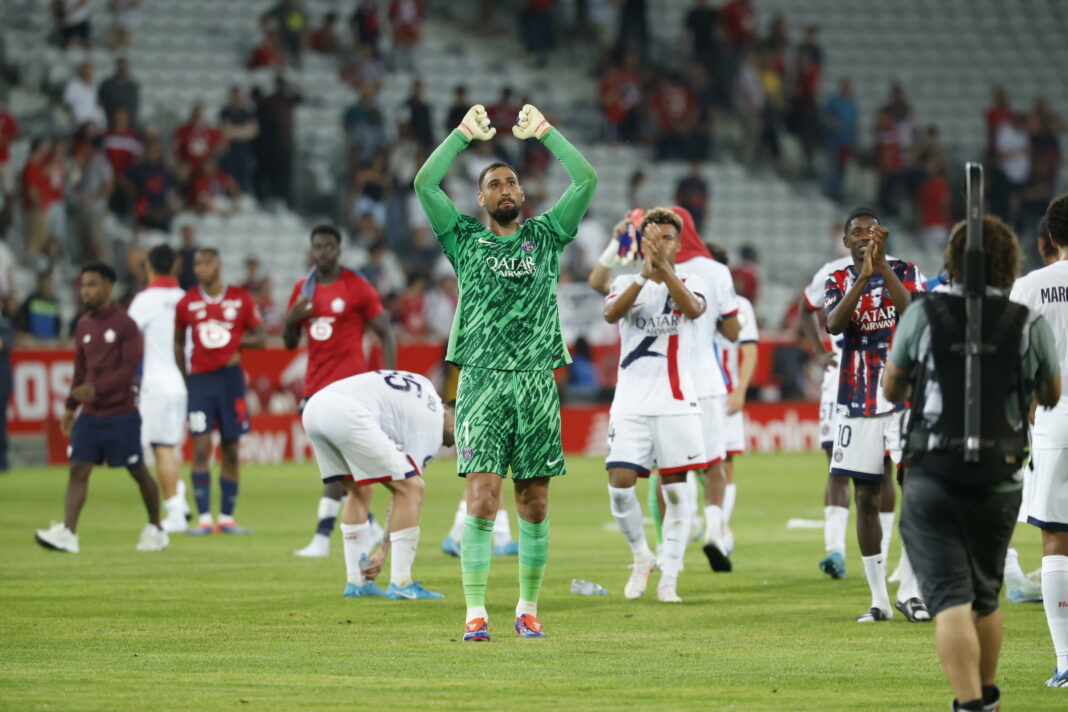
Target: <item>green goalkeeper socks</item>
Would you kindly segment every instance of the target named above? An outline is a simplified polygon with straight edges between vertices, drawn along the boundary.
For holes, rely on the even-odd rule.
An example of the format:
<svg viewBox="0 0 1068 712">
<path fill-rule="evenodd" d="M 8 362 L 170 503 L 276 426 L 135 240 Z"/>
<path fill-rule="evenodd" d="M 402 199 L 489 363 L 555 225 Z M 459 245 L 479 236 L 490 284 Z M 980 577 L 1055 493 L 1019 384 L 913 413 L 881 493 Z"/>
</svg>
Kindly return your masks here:
<svg viewBox="0 0 1068 712">
<path fill-rule="evenodd" d="M 463 586 L 467 606 L 485 606 L 487 587 L 491 558 L 494 521 L 466 515 L 461 540 L 461 562 Z"/>
<path fill-rule="evenodd" d="M 532 603 L 537 603 L 542 583 L 547 560 L 549 541 L 550 521 L 547 516 L 542 523 L 531 523 L 519 517 L 519 566 L 520 600 Z"/>
</svg>

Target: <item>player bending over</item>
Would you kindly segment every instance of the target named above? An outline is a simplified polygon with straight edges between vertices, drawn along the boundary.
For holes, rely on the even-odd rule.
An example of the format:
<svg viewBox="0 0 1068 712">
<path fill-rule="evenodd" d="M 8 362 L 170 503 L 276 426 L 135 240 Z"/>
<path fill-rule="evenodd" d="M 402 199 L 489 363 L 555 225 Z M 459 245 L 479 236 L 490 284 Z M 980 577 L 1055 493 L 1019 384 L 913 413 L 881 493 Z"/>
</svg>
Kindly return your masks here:
<svg viewBox="0 0 1068 712">
<path fill-rule="evenodd" d="M 240 437 L 249 431 L 250 423 L 245 397 L 245 378 L 240 363 L 240 348 L 261 348 L 266 343 L 261 315 L 250 293 L 242 288 L 224 285 L 220 280 L 221 262 L 217 250 L 202 247 L 194 255 L 194 267 L 199 285 L 189 290 L 176 307 L 175 340 L 175 360 L 184 373 L 186 329 L 191 331 L 193 342 L 188 379 L 188 422 L 193 441 L 192 479 L 199 518 L 197 525 L 186 532 L 191 535 L 200 536 L 214 533 L 235 534 L 251 534 L 250 530 L 237 524 L 233 516 L 238 498 Z M 220 472 L 221 503 L 217 526 L 213 527 L 211 508 L 211 481 L 212 431 L 216 426 L 220 430 L 222 461 Z"/>
<path fill-rule="evenodd" d="M 344 378 L 321 389 L 307 401 L 302 415 L 304 427 L 312 443 L 323 483 L 341 482 L 348 494 L 340 515 L 347 579 L 344 597 L 387 597 L 391 599 L 436 599 L 444 596 L 427 590 L 411 579 L 411 571 L 419 541 L 419 518 L 425 487 L 422 472 L 442 445 L 453 445 L 453 409 L 443 404 L 430 382 L 424 376 L 403 371 L 381 370 Z M 366 502 L 355 494 L 358 487 L 380 482 L 393 494 L 383 546 L 364 568 L 360 560 L 370 554 L 373 543 Z M 385 592 L 374 583 L 386 556 L 392 550 L 390 584 Z"/>
<path fill-rule="evenodd" d="M 536 609 L 547 558 L 550 531 L 548 496 L 550 478 L 565 474 L 558 393 L 552 371 L 571 362 L 563 339 L 556 296 L 561 252 L 574 237 L 598 184 L 595 170 L 535 107 L 528 104 L 520 111 L 512 133 L 519 139 L 537 138 L 560 160 L 573 183 L 546 214 L 518 223 L 524 196 L 516 170 L 504 163 L 491 163 L 479 175 L 477 200 L 490 216 L 488 229 L 476 217 L 462 216 L 439 186 L 452 162 L 472 139 L 489 140 L 495 135 L 483 106 L 477 104 L 426 161 L 415 178 L 415 191 L 446 256 L 457 272 L 460 297 L 445 359 L 461 368 L 457 397 L 458 474 L 466 479 L 467 512 L 461 543 L 461 564 L 467 607 L 465 641 L 489 641 L 486 596 L 492 537 L 502 481 L 511 469 L 519 518 L 520 599 L 516 607 L 515 634 L 524 637 L 544 637 Z"/>
<path fill-rule="evenodd" d="M 648 476 L 655 461 L 663 484 L 665 502 L 663 555 L 659 563 L 662 576 L 657 590 L 660 602 L 681 602 L 676 589 L 691 525 L 689 492 L 685 480 L 688 471 L 708 467 L 701 416 L 691 365 L 697 330 L 695 320 L 706 312 L 705 286 L 700 278 L 677 275 L 674 266 L 683 222 L 676 213 L 662 207 L 646 212 L 642 224 L 645 258 L 641 274 L 617 276 L 605 301 L 604 316 L 608 323 L 620 323 L 621 351 L 617 385 L 610 413 L 607 465 L 611 510 L 634 556 L 632 572 L 623 592 L 627 599 L 642 597 L 655 562 L 645 536 L 641 509 L 635 491 L 636 478 Z"/>
<path fill-rule="evenodd" d="M 110 468 L 126 467 L 139 486 L 150 522 L 142 530 L 136 549 L 140 551 L 160 551 L 168 545 L 170 539 L 160 526 L 158 488 L 142 459 L 141 421 L 136 405 L 138 368 L 142 358 L 143 340 L 136 324 L 111 297 L 117 274 L 109 265 L 98 263 L 82 267 L 79 291 L 87 310 L 78 321 L 74 336 L 76 346 L 75 371 L 61 424 L 62 432 L 70 437 L 70 474 L 67 488 L 64 522 L 51 525 L 50 529 L 36 531 L 36 541 L 43 547 L 69 553 L 79 553 L 78 520 L 87 495 L 89 477 L 94 466 L 106 462 Z"/>
</svg>

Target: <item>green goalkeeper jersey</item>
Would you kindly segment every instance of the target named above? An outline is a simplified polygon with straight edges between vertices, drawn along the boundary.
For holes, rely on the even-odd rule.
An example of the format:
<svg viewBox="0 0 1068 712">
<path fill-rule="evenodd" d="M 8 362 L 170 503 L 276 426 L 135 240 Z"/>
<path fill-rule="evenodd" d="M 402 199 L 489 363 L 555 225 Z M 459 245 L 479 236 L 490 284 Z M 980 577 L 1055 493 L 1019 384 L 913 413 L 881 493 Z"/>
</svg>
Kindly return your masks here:
<svg viewBox="0 0 1068 712">
<path fill-rule="evenodd" d="M 546 147 L 560 160 L 573 182 L 557 203 L 546 214 L 524 221 L 518 231 L 508 236 L 496 236 L 475 217 L 462 215 L 439 186 L 452 162 L 469 141 L 456 130 L 433 152 L 415 178 L 415 191 L 437 237 L 458 276 L 459 301 L 450 336 L 446 360 L 457 365 L 516 371 L 554 369 L 572 362 L 563 338 L 556 295 L 562 250 L 576 235 L 579 222 L 588 208 L 597 183 L 596 172 L 580 153 L 553 128 L 541 139 Z"/>
</svg>

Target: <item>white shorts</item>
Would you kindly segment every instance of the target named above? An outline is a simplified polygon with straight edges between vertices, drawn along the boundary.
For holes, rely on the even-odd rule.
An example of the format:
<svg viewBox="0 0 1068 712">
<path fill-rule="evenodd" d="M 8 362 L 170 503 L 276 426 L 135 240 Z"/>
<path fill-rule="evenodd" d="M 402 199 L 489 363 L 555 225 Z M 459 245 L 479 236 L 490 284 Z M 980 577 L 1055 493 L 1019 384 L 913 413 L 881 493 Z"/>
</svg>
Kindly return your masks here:
<svg viewBox="0 0 1068 712">
<path fill-rule="evenodd" d="M 882 481 L 884 474 L 884 458 L 888 453 L 895 463 L 901 462 L 901 424 L 903 413 L 891 413 L 883 415 L 864 417 L 837 416 L 835 438 L 830 473 L 868 481 Z"/>
<path fill-rule="evenodd" d="M 154 395 L 141 395 L 139 406 L 142 422 L 142 443 L 152 446 L 180 446 L 184 440 L 187 404 L 187 396 L 166 394 Z"/>
<path fill-rule="evenodd" d="M 657 416 L 626 414 L 611 415 L 606 469 L 623 468 L 634 470 L 642 477 L 647 477 L 655 464 L 661 474 L 675 474 L 695 470 L 702 470 L 710 466 L 704 447 L 701 414 L 689 414 Z"/>
<path fill-rule="evenodd" d="M 838 369 L 834 367 L 829 367 L 825 369 L 821 385 L 820 407 L 819 414 L 820 440 L 820 447 L 824 449 L 831 447 L 834 443 L 835 437 L 835 427 L 837 400 L 839 385 Z"/>
<path fill-rule="evenodd" d="M 1032 457 L 1034 464 L 1033 482 L 1027 497 L 1027 522 L 1046 530 L 1061 532 L 1068 532 L 1068 448 L 1034 450 Z"/>
<path fill-rule="evenodd" d="M 1017 519 L 1018 523 L 1027 523 L 1028 519 L 1028 507 L 1034 488 L 1035 474 L 1034 470 L 1035 464 L 1035 454 L 1033 450 L 1027 464 L 1020 472 L 1023 487 L 1021 501 Z"/>
<path fill-rule="evenodd" d="M 746 443 L 744 417 L 743 410 L 733 414 L 727 414 L 725 424 L 725 447 L 727 455 L 737 455 L 746 452 Z"/>
<path fill-rule="evenodd" d="M 701 416 L 704 444 L 704 450 L 710 466 L 723 460 L 726 455 L 726 396 L 713 396 L 698 399 L 702 410 Z"/>
<path fill-rule="evenodd" d="M 353 403 L 351 399 L 334 399 L 327 393 L 320 393 L 305 406 L 302 417 L 304 428 L 312 444 L 323 482 L 348 480 L 360 485 L 395 480 L 401 480 L 419 475 L 419 468 L 382 429 L 377 418 L 370 410 Z"/>
</svg>

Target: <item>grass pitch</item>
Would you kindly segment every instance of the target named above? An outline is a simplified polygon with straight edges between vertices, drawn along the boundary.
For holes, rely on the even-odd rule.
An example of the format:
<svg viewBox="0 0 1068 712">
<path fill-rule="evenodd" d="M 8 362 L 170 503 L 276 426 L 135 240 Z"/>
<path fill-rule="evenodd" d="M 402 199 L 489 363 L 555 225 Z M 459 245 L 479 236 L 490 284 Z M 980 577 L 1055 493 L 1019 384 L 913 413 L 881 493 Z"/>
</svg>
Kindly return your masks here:
<svg viewBox="0 0 1068 712">
<path fill-rule="evenodd" d="M 309 538 L 319 487 L 313 464 L 244 468 L 239 520 L 256 531 L 254 537 L 173 538 L 162 554 L 133 551 L 144 518 L 134 485 L 123 471 L 96 470 L 80 528 L 82 553 L 71 556 L 43 550 L 33 542 L 33 530 L 61 517 L 65 472 L 58 469 L 19 470 L 0 480 L 0 710 L 348 710 L 367 707 L 390 710 L 464 709 L 671 710 L 944 710 L 952 697 L 935 656 L 932 625 L 907 624 L 900 615 L 888 624 L 859 625 L 852 621 L 870 602 L 852 533 L 846 580 L 832 581 L 816 569 L 822 553 L 822 530 L 787 530 L 789 517 L 821 518 L 825 463 L 821 454 L 744 456 L 738 462 L 739 497 L 732 525 L 737 539 L 733 574 L 712 574 L 698 547 L 691 545 L 680 583 L 681 606 L 655 601 L 655 577 L 642 601 L 622 599 L 630 552 L 611 523 L 602 460 L 569 457 L 569 475 L 552 483 L 552 544 L 540 611 L 548 639 L 517 640 L 510 630 L 518 589 L 516 559 L 494 559 L 490 583 L 491 644 L 461 644 L 464 610 L 458 562 L 438 550 L 463 487 L 448 460 L 431 464 L 415 575 L 447 598 L 441 601 L 343 600 L 344 573 L 338 534 L 329 559 L 301 560 L 290 555 Z M 1006 634 L 1000 674 L 1005 710 L 1068 710 L 1068 692 L 1041 687 L 1054 662 L 1041 604 L 1005 605 Z M 1040 563 L 1037 530 L 1021 526 L 1016 541 L 1026 568 Z M 606 597 L 578 597 L 567 590 L 572 577 L 597 581 L 610 590 Z M 385 513 L 385 490 L 376 493 L 375 510 Z M 891 566 L 896 565 L 899 540 L 896 531 Z"/>
</svg>

